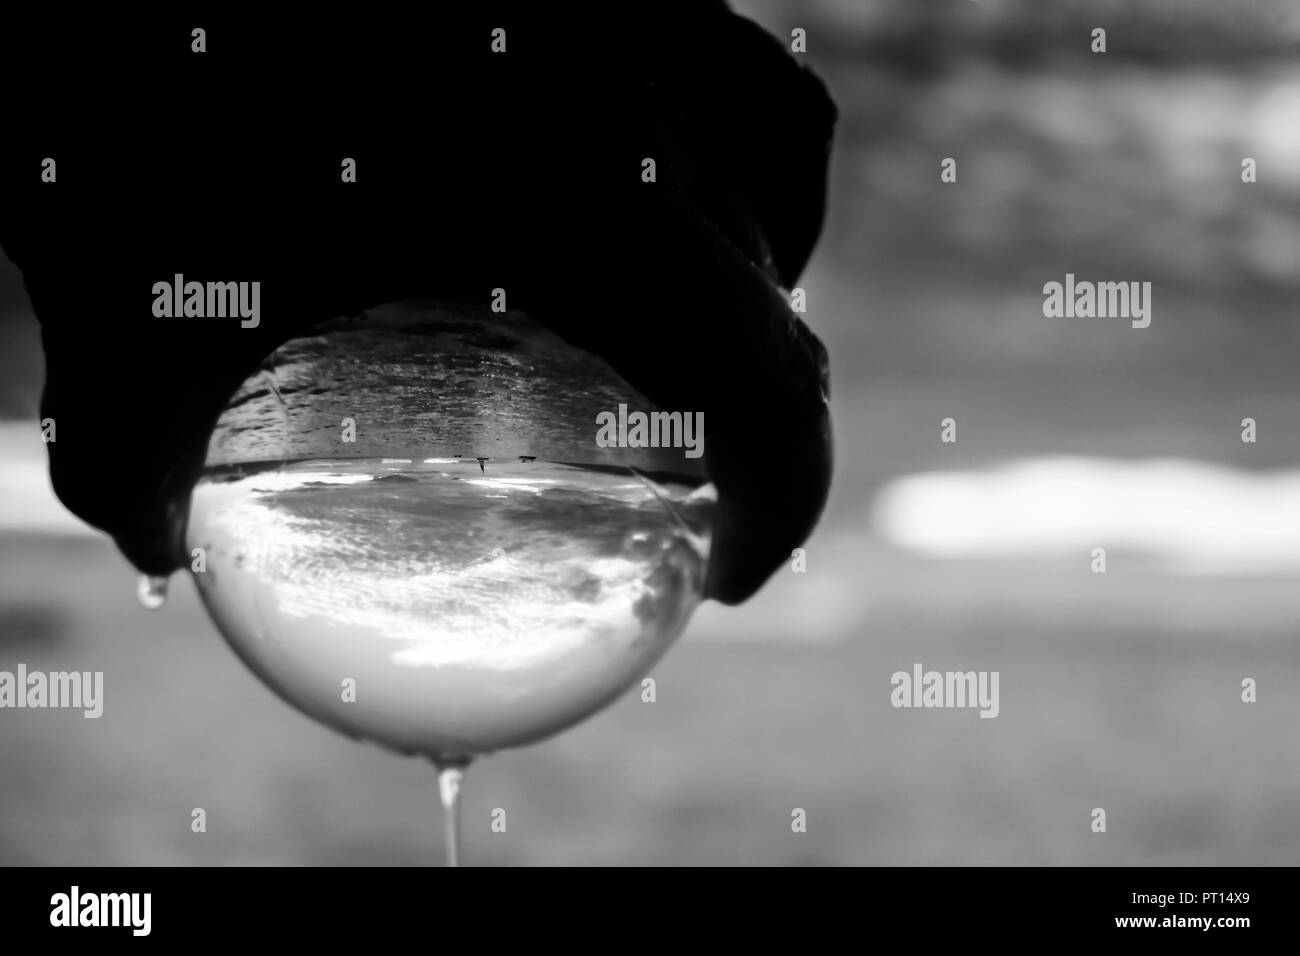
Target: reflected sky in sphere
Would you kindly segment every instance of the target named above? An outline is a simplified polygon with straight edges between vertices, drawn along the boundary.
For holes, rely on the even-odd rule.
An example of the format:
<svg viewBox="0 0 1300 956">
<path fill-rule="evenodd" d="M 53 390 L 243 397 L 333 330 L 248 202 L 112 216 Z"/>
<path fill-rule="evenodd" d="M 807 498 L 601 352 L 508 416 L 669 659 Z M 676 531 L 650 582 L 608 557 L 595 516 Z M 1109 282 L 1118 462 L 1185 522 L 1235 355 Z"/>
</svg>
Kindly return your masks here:
<svg viewBox="0 0 1300 956">
<path fill-rule="evenodd" d="M 654 408 L 599 362 L 518 315 L 471 320 L 400 309 L 367 319 L 336 322 L 281 349 L 234 396 L 210 443 L 208 468 L 192 495 L 186 546 L 204 549 L 207 570 L 192 575 L 211 617 L 239 657 L 284 700 L 336 730 L 398 751 L 440 758 L 471 756 L 544 738 L 587 716 L 638 681 L 681 633 L 702 595 L 715 493 L 677 449 L 597 449 L 595 412 L 625 402 L 648 411 Z M 340 441 L 339 421 L 356 420 L 357 442 Z"/>
</svg>

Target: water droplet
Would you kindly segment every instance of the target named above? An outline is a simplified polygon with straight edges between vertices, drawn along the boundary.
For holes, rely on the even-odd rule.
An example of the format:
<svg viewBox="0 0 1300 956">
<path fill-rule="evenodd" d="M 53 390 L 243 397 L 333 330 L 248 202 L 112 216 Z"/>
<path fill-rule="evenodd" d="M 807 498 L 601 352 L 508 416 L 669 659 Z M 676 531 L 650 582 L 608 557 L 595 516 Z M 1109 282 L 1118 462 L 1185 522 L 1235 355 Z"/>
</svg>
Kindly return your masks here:
<svg viewBox="0 0 1300 956">
<path fill-rule="evenodd" d="M 438 786 L 443 813 L 446 855 L 448 867 L 459 867 L 461 858 L 460 821 L 460 799 L 464 770 L 469 762 L 468 758 L 444 758 L 434 761 L 438 774 Z"/>
<path fill-rule="evenodd" d="M 167 577 L 143 575 L 138 580 L 137 596 L 142 606 L 151 611 L 159 610 L 166 602 L 169 581 Z"/>
</svg>

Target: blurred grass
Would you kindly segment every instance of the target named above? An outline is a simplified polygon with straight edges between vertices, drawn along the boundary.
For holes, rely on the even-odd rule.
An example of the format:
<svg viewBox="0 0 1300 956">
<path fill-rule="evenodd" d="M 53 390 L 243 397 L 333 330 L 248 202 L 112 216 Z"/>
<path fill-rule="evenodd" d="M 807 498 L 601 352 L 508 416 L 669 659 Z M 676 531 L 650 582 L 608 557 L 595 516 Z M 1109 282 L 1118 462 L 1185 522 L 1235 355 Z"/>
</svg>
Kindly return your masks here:
<svg viewBox="0 0 1300 956">
<path fill-rule="evenodd" d="M 871 550 L 855 554 L 855 573 L 870 588 L 871 604 L 837 623 L 844 640 L 817 644 L 760 632 L 765 617 L 749 613 L 741 631 L 727 611 L 706 612 L 655 671 L 657 702 L 630 693 L 610 710 L 548 742 L 480 760 L 467 778 L 465 822 L 468 859 L 481 864 L 1286 864 L 1300 852 L 1300 752 L 1288 730 L 1300 720 L 1300 648 L 1295 644 L 1290 581 L 1180 583 L 1142 572 L 1102 577 L 1038 562 L 991 565 L 908 561 Z M 424 864 L 441 860 L 432 768 L 339 737 L 289 709 L 244 670 L 208 623 L 189 582 L 178 576 L 169 605 L 152 615 L 135 604 L 133 574 L 105 542 L 8 539 L 1 544 L 4 666 L 105 670 L 105 712 L 98 721 L 60 710 L 0 713 L 0 864 Z M 941 669 L 1000 669 L 1001 715 L 984 721 L 972 711 L 909 712 L 888 706 L 888 675 L 917 661 Z M 786 574 L 772 582 L 770 598 L 804 607 L 814 576 Z M 1247 707 L 1237 698 L 1243 674 L 1260 680 L 1260 701 Z M 1094 805 L 1108 809 L 1109 833 L 1095 837 L 1087 828 Z M 793 807 L 808 811 L 807 834 L 789 831 Z M 190 833 L 193 807 L 207 810 L 208 832 Z M 494 808 L 506 809 L 506 833 L 489 830 Z"/>
</svg>

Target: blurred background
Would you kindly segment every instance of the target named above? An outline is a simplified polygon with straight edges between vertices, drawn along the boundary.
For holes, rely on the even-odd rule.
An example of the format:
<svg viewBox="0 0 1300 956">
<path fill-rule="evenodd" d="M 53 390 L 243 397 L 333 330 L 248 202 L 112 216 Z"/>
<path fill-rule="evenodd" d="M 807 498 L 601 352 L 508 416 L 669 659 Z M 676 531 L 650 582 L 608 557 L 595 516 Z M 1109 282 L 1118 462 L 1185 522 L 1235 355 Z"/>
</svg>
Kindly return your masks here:
<svg viewBox="0 0 1300 956">
<path fill-rule="evenodd" d="M 1300 384 L 1300 4 L 1290 0 L 805 0 L 746 0 L 734 5 L 780 37 L 807 30 L 807 62 L 824 78 L 840 110 L 826 230 L 807 274 L 808 322 L 830 348 L 838 463 L 828 512 L 806 549 L 806 572 L 783 571 L 743 608 L 706 607 L 655 671 L 657 702 L 633 694 L 553 741 L 479 761 L 468 775 L 464 821 L 467 860 L 483 864 L 1293 864 L 1300 853 Z M 106 709 L 98 721 L 71 711 L 0 710 L 0 864 L 425 864 L 442 860 L 433 769 L 336 736 L 279 701 L 235 660 L 183 579 L 153 615 L 136 602 L 134 573 L 108 540 L 68 515 L 51 495 L 36 419 L 43 372 L 38 330 L 15 267 L 0 259 L 0 668 L 104 670 Z M 926 669 L 1000 671 L 1001 714 L 891 708 L 890 675 L 920 662 Z M 1152 325 L 1135 330 L 1123 319 L 1044 319 L 1042 286 L 1070 273 L 1092 281 L 1151 281 Z M 1092 28 L 1107 29 L 1107 54 L 1090 53 Z M 1258 680 L 1258 703 L 1241 702 L 1242 678 Z M 957 183 L 940 183 L 940 162 L 957 159 Z M 1090 832 L 1092 808 L 1106 808 L 1107 833 Z M 1092 548 L 1107 548 L 1107 573 L 1092 573 Z M 207 810 L 207 833 L 190 832 L 193 807 Z M 1242 158 L 1257 160 L 1258 183 L 1242 183 Z M 807 810 L 807 833 L 791 832 L 791 809 Z M 957 442 L 940 442 L 940 421 L 955 418 Z M 490 831 L 493 809 L 507 810 L 507 833 Z M 1258 442 L 1241 442 L 1244 417 L 1256 419 Z"/>
</svg>

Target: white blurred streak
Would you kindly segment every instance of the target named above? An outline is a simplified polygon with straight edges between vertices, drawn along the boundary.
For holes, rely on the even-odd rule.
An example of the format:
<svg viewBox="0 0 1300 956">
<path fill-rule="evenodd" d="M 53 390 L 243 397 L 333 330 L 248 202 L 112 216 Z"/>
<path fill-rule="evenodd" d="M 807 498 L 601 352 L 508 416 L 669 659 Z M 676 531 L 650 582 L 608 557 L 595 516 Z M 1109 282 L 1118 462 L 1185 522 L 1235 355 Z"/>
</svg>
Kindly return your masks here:
<svg viewBox="0 0 1300 956">
<path fill-rule="evenodd" d="M 1300 470 L 1255 473 L 1187 459 L 1120 460 L 1076 457 L 1022 459 L 987 471 L 935 472 L 905 476 L 886 485 L 874 501 L 872 521 L 881 538 L 898 547 L 940 557 L 1002 557 L 1086 555 L 1095 547 L 1145 553 L 1167 563 L 1172 571 L 1188 574 L 1290 573 L 1300 571 Z"/>
<path fill-rule="evenodd" d="M 1300 95 L 1300 79 L 1293 77 L 1282 77 L 1270 91 L 1258 100 L 1250 111 L 1250 142 L 1254 142 L 1261 168 L 1259 174 L 1280 180 L 1294 190 L 1300 187 L 1300 167 L 1289 159 L 1300 153 Z M 1300 11 L 1292 19 L 1294 36 L 1300 37 Z"/>
<path fill-rule="evenodd" d="M 73 515 L 57 499 L 50 483 L 45 443 L 41 441 L 40 425 L 35 421 L 0 421 L 0 534 L 46 534 L 54 536 L 94 536 L 100 533 Z"/>
</svg>

